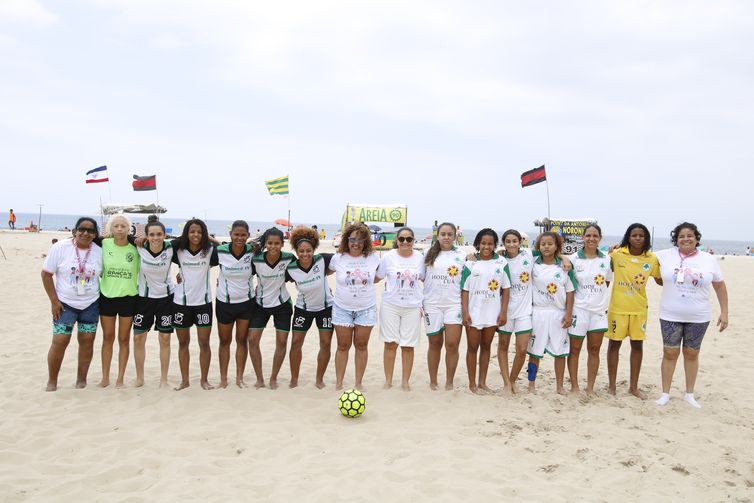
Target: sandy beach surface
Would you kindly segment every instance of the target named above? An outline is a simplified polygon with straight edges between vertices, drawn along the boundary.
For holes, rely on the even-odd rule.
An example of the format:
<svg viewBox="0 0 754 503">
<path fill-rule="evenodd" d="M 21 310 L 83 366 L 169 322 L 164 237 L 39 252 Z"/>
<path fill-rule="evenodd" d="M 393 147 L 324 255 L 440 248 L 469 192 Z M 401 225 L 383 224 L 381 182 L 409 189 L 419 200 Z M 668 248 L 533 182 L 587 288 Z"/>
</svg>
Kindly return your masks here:
<svg viewBox="0 0 754 503">
<path fill-rule="evenodd" d="M 543 359 L 538 395 L 502 396 L 497 361 L 492 359 L 489 381 L 496 393 L 478 397 L 467 390 L 464 341 L 454 391 L 429 391 L 424 339 L 417 350 L 411 392 L 383 389 L 382 350 L 377 326 L 372 333 L 366 383 L 367 413 L 354 421 L 340 416 L 334 384 L 334 359 L 329 364 L 324 391 L 314 388 L 315 357 L 319 344 L 315 329 L 306 338 L 299 388 L 288 389 L 288 361 L 283 365 L 279 390 L 228 389 L 204 391 L 199 387 L 198 348 L 192 332 L 191 388 L 180 392 L 158 388 L 159 368 L 157 336 L 151 332 L 147 345 L 146 386 L 135 389 L 133 363 L 129 362 L 125 389 L 99 388 L 101 330 L 98 334 L 87 389 L 74 389 L 77 343 L 71 341 L 60 375 L 60 389 L 54 393 L 43 392 L 47 377 L 46 356 L 51 336 L 51 314 L 40 278 L 41 264 L 52 237 L 65 238 L 63 233 L 0 232 L 2 288 L 0 370 L 0 501 L 285 501 L 438 501 L 491 500 L 608 501 L 754 501 L 754 402 L 751 351 L 754 258 L 726 257 L 721 263 L 730 294 L 730 328 L 721 335 L 711 327 L 704 342 L 696 394 L 704 409 L 695 410 L 682 401 L 683 373 L 679 363 L 669 406 L 660 409 L 653 401 L 659 395 L 661 344 L 658 317 L 659 286 L 649 285 L 650 305 L 648 335 L 640 384 L 651 399 L 643 402 L 627 394 L 628 344 L 622 350 L 617 399 L 606 394 L 605 344 L 596 397 L 556 395 L 551 358 Z M 274 345 L 274 329 L 267 327 L 262 340 L 265 374 L 268 378 Z M 210 382 L 218 383 L 217 337 L 214 329 Z M 173 338 L 170 383 L 178 383 L 177 342 Z M 353 384 L 353 350 L 345 385 Z M 586 354 L 583 350 L 580 376 L 586 379 Z M 253 383 L 249 361 L 246 380 Z M 715 299 L 712 316 L 719 314 Z"/>
</svg>

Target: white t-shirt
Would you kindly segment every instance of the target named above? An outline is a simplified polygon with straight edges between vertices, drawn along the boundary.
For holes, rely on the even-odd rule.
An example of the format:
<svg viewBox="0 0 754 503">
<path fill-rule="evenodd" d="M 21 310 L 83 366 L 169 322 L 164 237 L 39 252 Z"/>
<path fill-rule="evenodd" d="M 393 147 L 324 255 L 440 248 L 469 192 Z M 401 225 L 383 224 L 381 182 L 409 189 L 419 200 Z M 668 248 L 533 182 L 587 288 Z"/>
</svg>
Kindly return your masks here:
<svg viewBox="0 0 754 503">
<path fill-rule="evenodd" d="M 217 248 L 213 246 L 207 250 L 199 250 L 195 255 L 187 249 L 174 249 L 173 262 L 178 264 L 182 280 L 176 287 L 174 295 L 174 303 L 185 306 L 198 306 L 211 303 L 212 297 L 210 282 L 210 268 L 218 264 Z"/>
<path fill-rule="evenodd" d="M 461 277 L 466 255 L 460 249 L 454 249 L 440 252 L 431 266 L 426 266 L 423 297 L 425 306 L 449 307 L 460 305 L 461 285 Z"/>
<path fill-rule="evenodd" d="M 171 266 L 174 249 L 171 241 L 164 241 L 163 250 L 154 255 L 147 247 L 137 247 L 141 260 L 141 264 L 138 276 L 138 293 L 140 297 L 151 298 L 163 298 L 173 294 L 175 287 L 171 275 Z"/>
<path fill-rule="evenodd" d="M 532 291 L 530 287 L 531 283 L 531 275 L 535 259 L 531 250 L 527 248 L 521 248 L 515 258 L 505 257 L 508 264 L 511 280 L 510 297 L 507 316 L 508 321 L 532 315 Z"/>
<path fill-rule="evenodd" d="M 312 263 L 308 270 L 303 268 L 297 260 L 292 261 L 288 266 L 286 273 L 286 280 L 295 282 L 298 294 L 296 300 L 295 306 L 300 309 L 311 312 L 319 312 L 333 305 L 333 295 L 329 286 L 326 274 L 332 255 L 330 254 L 315 254 L 312 259 Z"/>
<path fill-rule="evenodd" d="M 423 289 L 419 281 L 424 281 L 425 273 L 424 256 L 415 250 L 410 257 L 403 257 L 394 249 L 387 252 L 382 258 L 376 273 L 377 278 L 386 278 L 385 292 L 382 297 L 382 301 L 400 307 L 422 307 Z"/>
<path fill-rule="evenodd" d="M 577 282 L 577 287 L 574 294 L 574 306 L 592 313 L 606 314 L 610 299 L 608 282 L 612 282 L 613 276 L 610 256 L 598 250 L 598 256 L 594 258 L 587 258 L 582 249 L 580 251 L 569 256 Z"/>
<path fill-rule="evenodd" d="M 344 310 L 359 311 L 375 306 L 376 302 L 376 294 L 374 284 L 374 277 L 380 262 L 379 257 L 373 253 L 367 256 L 360 255 L 356 257 L 349 254 L 335 253 L 328 268 L 336 273 L 335 304 Z"/>
<path fill-rule="evenodd" d="M 566 309 L 566 298 L 568 292 L 574 292 L 576 287 L 576 281 L 573 275 L 573 271 L 566 273 L 562 268 L 559 260 L 554 264 L 544 264 L 540 256 L 535 261 L 532 273 L 533 307 L 539 309 L 555 309 L 563 311 Z"/>
<path fill-rule="evenodd" d="M 717 260 L 714 256 L 700 250 L 694 255 L 682 260 L 677 247 L 657 252 L 663 284 L 660 306 L 660 318 L 667 321 L 698 323 L 711 321 L 710 290 L 712 282 L 720 282 L 724 279 Z M 677 280 L 679 272 L 684 280 L 680 284 Z"/>
<path fill-rule="evenodd" d="M 216 299 L 222 302 L 234 304 L 245 302 L 254 298 L 254 291 L 252 281 L 254 270 L 252 262 L 253 252 L 252 246 L 247 244 L 243 252 L 238 257 L 233 254 L 231 244 L 225 244 L 217 247 L 219 265 L 220 271 L 218 276 L 216 292 Z"/>
<path fill-rule="evenodd" d="M 92 242 L 87 257 L 87 250 L 76 249 L 73 239 L 63 239 L 52 246 L 43 264 L 43 270 L 55 276 L 55 290 L 59 300 L 73 308 L 82 310 L 98 300 L 100 295 L 99 286 L 99 278 L 102 271 L 102 248 Z"/>
<path fill-rule="evenodd" d="M 491 260 L 480 260 L 478 256 L 476 261 L 466 261 L 462 274 L 461 285 L 462 290 L 469 292 L 468 305 L 468 310 L 473 326 L 478 327 L 496 326 L 501 307 L 501 301 L 500 290 L 511 287 L 509 272 L 506 259 L 495 253 Z"/>
</svg>

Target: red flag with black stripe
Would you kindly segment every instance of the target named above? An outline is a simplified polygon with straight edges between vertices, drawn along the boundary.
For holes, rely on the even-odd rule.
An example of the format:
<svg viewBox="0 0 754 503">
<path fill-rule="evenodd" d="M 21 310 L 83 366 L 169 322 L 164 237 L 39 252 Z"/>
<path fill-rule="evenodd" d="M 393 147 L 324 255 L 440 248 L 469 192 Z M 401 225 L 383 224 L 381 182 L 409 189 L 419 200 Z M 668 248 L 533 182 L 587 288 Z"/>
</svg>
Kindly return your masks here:
<svg viewBox="0 0 754 503">
<path fill-rule="evenodd" d="M 135 191 L 145 191 L 156 190 L 156 175 L 147 176 L 143 176 L 133 175 L 133 179 L 132 186 Z"/>
<path fill-rule="evenodd" d="M 525 172 L 521 174 L 521 182 L 522 188 L 542 182 L 547 180 L 546 179 L 545 165 Z"/>
</svg>

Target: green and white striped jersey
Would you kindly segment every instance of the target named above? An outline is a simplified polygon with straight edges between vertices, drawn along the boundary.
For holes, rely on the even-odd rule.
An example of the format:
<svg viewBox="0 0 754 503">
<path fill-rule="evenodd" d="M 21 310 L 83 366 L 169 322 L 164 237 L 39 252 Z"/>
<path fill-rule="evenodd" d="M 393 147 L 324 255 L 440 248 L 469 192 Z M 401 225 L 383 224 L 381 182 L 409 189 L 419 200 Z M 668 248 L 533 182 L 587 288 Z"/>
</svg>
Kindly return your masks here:
<svg viewBox="0 0 754 503">
<path fill-rule="evenodd" d="M 254 298 L 254 291 L 252 280 L 254 269 L 252 260 L 253 254 L 253 247 L 247 244 L 240 256 L 234 255 L 231 244 L 225 244 L 217 247 L 219 266 L 220 270 L 217 282 L 216 297 L 219 301 L 234 304 L 244 302 Z"/>
<path fill-rule="evenodd" d="M 138 277 L 138 296 L 148 298 L 163 298 L 173 294 L 175 287 L 174 283 L 171 277 L 171 267 L 174 250 L 171 241 L 165 241 L 163 245 L 163 249 L 155 254 L 150 251 L 148 247 L 137 247 L 141 261 L 141 265 Z"/>
<path fill-rule="evenodd" d="M 255 272 L 257 276 L 256 292 L 256 303 L 262 307 L 267 308 L 276 307 L 290 300 L 290 296 L 285 285 L 287 267 L 295 258 L 293 254 L 286 252 L 282 252 L 278 260 L 272 264 L 268 263 L 266 257 L 267 252 L 255 254 L 252 260 Z"/>
<path fill-rule="evenodd" d="M 332 254 L 327 254 L 321 255 L 317 254 L 313 256 L 312 263 L 308 270 L 301 267 L 297 260 L 292 261 L 288 266 L 286 280 L 295 282 L 298 293 L 295 306 L 306 311 L 315 312 L 321 311 L 333 305 L 333 295 L 327 281 L 327 270 Z"/>
</svg>

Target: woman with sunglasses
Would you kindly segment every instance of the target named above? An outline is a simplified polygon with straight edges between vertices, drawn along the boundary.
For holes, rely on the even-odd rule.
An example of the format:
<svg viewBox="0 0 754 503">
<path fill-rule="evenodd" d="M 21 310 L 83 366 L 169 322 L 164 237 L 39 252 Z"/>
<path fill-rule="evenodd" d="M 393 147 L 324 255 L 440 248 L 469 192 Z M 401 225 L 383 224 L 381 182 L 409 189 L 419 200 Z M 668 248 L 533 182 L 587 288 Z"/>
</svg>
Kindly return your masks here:
<svg viewBox="0 0 754 503">
<path fill-rule="evenodd" d="M 333 309 L 333 323 L 335 327 L 337 342 L 337 349 L 335 358 L 336 370 L 336 388 L 341 390 L 351 346 L 355 345 L 355 387 L 360 389 L 368 358 L 368 343 L 372 328 L 376 322 L 377 315 L 376 308 L 375 275 L 381 260 L 372 251 L 373 247 L 369 230 L 362 222 L 346 226 L 338 251 L 331 260 L 329 267 L 336 275 L 336 288 Z"/>
<path fill-rule="evenodd" d="M 56 391 L 59 371 L 72 334 L 74 324 L 78 326 L 78 341 L 79 345 L 77 377 L 75 387 L 82 388 L 86 387 L 88 370 L 93 356 L 93 347 L 99 316 L 99 279 L 102 269 L 102 249 L 92 241 L 99 235 L 96 220 L 88 217 L 80 217 L 74 228 L 72 239 L 63 239 L 53 245 L 45 258 L 41 274 L 43 285 L 50 301 L 53 321 L 53 332 L 51 345 L 48 354 L 48 374 L 47 391 Z"/>
<path fill-rule="evenodd" d="M 394 248 L 383 256 L 375 276 L 379 279 L 386 278 L 386 287 L 382 299 L 380 318 L 380 338 L 384 343 L 384 355 L 385 389 L 391 389 L 397 349 L 401 346 L 402 374 L 402 390 L 410 391 L 409 381 L 412 370 L 414 357 L 414 349 L 418 344 L 421 333 L 421 308 L 423 297 L 423 289 L 419 282 L 424 280 L 425 268 L 422 254 L 412 248 L 415 238 L 412 228 L 404 227 L 398 230 Z"/>
</svg>

